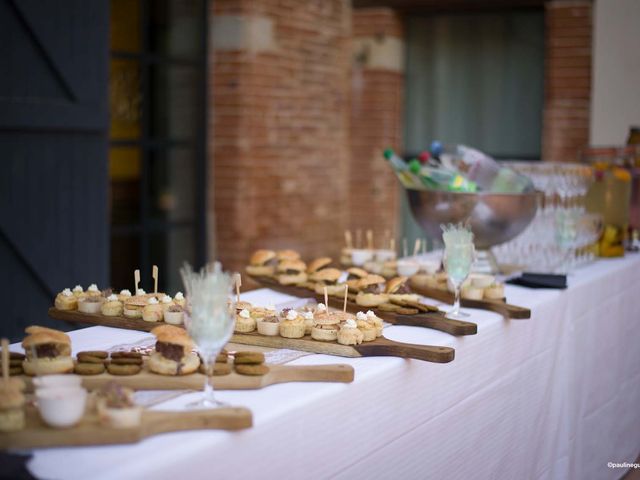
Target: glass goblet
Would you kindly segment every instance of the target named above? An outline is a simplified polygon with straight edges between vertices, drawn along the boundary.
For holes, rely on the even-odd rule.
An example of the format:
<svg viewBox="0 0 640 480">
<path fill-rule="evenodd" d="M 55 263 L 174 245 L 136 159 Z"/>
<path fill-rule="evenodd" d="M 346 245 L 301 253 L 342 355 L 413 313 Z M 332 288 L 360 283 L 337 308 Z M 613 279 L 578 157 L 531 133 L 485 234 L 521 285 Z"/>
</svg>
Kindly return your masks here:
<svg viewBox="0 0 640 480">
<path fill-rule="evenodd" d="M 469 314 L 460 310 L 460 292 L 462 284 L 469 275 L 474 259 L 474 247 L 473 243 L 456 243 L 454 244 L 445 244 L 444 259 L 444 264 L 448 277 L 454 288 L 455 294 L 455 298 L 453 308 L 446 314 L 446 318 L 457 319 L 467 318 Z"/>
<path fill-rule="evenodd" d="M 233 332 L 234 327 L 235 315 L 229 312 L 226 301 L 222 308 L 207 312 L 185 314 L 185 325 L 190 335 L 197 347 L 205 370 L 205 378 L 202 399 L 187 405 L 193 408 L 213 408 L 227 406 L 215 398 L 212 373 L 216 357 L 229 340 Z M 236 306 L 230 305 L 234 310 Z"/>
<path fill-rule="evenodd" d="M 234 284 L 234 275 L 223 271 L 219 263 L 206 265 L 200 272 L 194 272 L 189 265 L 185 265 L 181 272 L 187 295 L 189 307 L 185 313 L 185 325 L 190 336 L 197 346 L 205 368 L 205 381 L 202 399 L 187 406 L 194 408 L 213 408 L 225 405 L 215 399 L 212 378 L 212 367 L 218 354 L 230 338 L 233 332 L 235 320 L 235 303 L 229 300 Z"/>
</svg>

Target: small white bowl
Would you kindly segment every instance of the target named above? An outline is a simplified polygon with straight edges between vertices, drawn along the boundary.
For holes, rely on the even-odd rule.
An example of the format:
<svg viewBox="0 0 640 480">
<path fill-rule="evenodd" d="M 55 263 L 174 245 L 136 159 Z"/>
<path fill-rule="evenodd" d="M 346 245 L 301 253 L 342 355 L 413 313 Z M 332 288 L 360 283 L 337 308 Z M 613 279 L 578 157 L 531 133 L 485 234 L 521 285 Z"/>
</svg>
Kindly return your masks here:
<svg viewBox="0 0 640 480">
<path fill-rule="evenodd" d="M 43 376 L 33 378 L 33 383 L 36 389 L 45 388 L 68 387 L 81 387 L 82 380 L 80 376 L 72 374 L 55 374 Z"/>
<path fill-rule="evenodd" d="M 169 324 L 176 325 L 180 325 L 183 323 L 184 313 L 183 311 L 178 312 L 174 312 L 167 310 L 165 310 L 164 315 L 164 321 Z"/>
<path fill-rule="evenodd" d="M 277 336 L 279 333 L 279 323 L 275 322 L 269 322 L 257 321 L 257 329 L 259 334 L 267 336 Z"/>
<path fill-rule="evenodd" d="M 103 398 L 97 402 L 97 409 L 100 420 L 103 424 L 115 428 L 134 428 L 140 425 L 143 411 L 142 407 L 136 405 L 131 407 L 121 408 L 108 408 Z"/>
<path fill-rule="evenodd" d="M 375 257 L 378 262 L 382 262 L 391 261 L 396 259 L 396 254 L 394 250 L 388 249 L 378 249 L 375 253 Z"/>
<path fill-rule="evenodd" d="M 409 277 L 415 274 L 419 271 L 420 267 L 418 263 L 412 260 L 397 260 L 397 269 L 398 275 L 403 276 Z"/>
<path fill-rule="evenodd" d="M 369 261 L 364 264 L 364 269 L 369 272 L 375 274 L 381 274 L 383 268 L 381 263 L 374 261 Z"/>
<path fill-rule="evenodd" d="M 87 391 L 79 387 L 52 387 L 37 389 L 36 393 L 37 406 L 41 417 L 46 424 L 55 428 L 68 428 L 73 426 L 78 423 L 84 414 L 87 400 Z"/>
<path fill-rule="evenodd" d="M 373 251 L 366 249 L 352 249 L 352 263 L 357 266 L 361 266 L 365 263 L 373 259 Z"/>
</svg>

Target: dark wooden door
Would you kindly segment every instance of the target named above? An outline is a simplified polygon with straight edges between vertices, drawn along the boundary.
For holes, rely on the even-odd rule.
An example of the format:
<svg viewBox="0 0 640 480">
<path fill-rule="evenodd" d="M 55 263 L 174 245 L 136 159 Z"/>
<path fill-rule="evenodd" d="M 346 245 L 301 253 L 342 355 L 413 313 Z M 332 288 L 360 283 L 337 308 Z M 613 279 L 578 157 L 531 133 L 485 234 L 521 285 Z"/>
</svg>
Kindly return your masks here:
<svg viewBox="0 0 640 480">
<path fill-rule="evenodd" d="M 107 0 L 0 0 L 0 277 L 1 333 L 15 340 L 21 337 L 24 326 L 31 324 L 45 324 L 65 328 L 47 318 L 46 312 L 57 291 L 80 283 L 86 288 L 90 282 L 104 287 L 108 279 L 109 254 L 107 133 L 108 123 L 108 38 L 109 10 Z"/>
</svg>

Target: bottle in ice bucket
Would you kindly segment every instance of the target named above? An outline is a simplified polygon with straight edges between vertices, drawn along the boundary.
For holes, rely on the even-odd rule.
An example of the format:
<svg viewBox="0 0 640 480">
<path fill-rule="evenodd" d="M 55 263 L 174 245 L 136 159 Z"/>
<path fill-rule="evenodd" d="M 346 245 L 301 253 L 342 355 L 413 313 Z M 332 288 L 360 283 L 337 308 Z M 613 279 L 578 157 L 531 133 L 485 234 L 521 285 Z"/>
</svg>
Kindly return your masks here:
<svg viewBox="0 0 640 480">
<path fill-rule="evenodd" d="M 410 169 L 408 164 L 394 152 L 392 148 L 387 148 L 383 153 L 384 157 L 390 163 L 402 185 L 406 188 L 411 189 L 421 189 L 423 188 L 421 179 L 414 173 Z"/>
<path fill-rule="evenodd" d="M 455 171 L 448 170 L 441 167 L 435 167 L 427 165 L 423 165 L 416 159 L 409 161 L 409 167 L 412 172 L 420 177 L 423 183 L 427 188 L 432 189 L 472 193 L 477 190 L 475 183 L 467 179 Z"/>
<path fill-rule="evenodd" d="M 431 154 L 440 161 L 444 168 L 456 171 L 463 175 L 466 179 L 475 183 L 480 190 L 496 193 L 521 193 L 533 190 L 533 184 L 529 178 L 501 165 L 491 157 L 475 149 L 462 145 L 444 145 L 435 140 L 431 146 Z"/>
<path fill-rule="evenodd" d="M 469 192 L 476 192 L 476 186 L 474 182 L 471 182 L 457 172 L 446 169 L 440 166 L 434 167 L 428 163 L 428 159 L 425 159 L 427 163 L 423 164 L 417 159 L 412 159 L 407 163 L 397 155 L 389 148 L 384 151 L 384 155 L 394 169 L 401 183 L 407 188 L 425 190 L 423 189 Z"/>
</svg>

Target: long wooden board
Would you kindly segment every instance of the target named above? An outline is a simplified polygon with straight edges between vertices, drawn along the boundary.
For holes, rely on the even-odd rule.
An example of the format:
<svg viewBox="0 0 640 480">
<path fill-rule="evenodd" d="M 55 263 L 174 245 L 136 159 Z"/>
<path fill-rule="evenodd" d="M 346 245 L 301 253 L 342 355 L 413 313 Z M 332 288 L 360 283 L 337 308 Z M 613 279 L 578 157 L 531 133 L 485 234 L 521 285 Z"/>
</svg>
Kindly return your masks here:
<svg viewBox="0 0 640 480">
<path fill-rule="evenodd" d="M 414 326 L 428 328 L 437 330 L 457 336 L 475 335 L 477 332 L 477 324 L 471 322 L 449 319 L 441 312 L 416 313 L 409 315 L 393 312 L 383 310 L 379 308 L 372 308 L 376 315 L 391 324 L 397 325 Z M 273 279 L 266 277 L 252 277 L 252 279 L 266 288 L 278 291 L 283 293 L 302 298 L 313 298 L 319 301 L 324 301 L 323 295 L 320 295 L 315 292 L 303 287 L 282 285 Z M 365 309 L 369 310 L 356 304 L 352 296 L 347 301 L 347 310 L 352 313 L 356 313 Z M 331 307 L 343 309 L 343 299 L 329 295 L 328 300 Z"/>
<path fill-rule="evenodd" d="M 513 319 L 528 319 L 532 316 L 530 309 L 509 304 L 503 301 L 497 300 L 475 300 L 461 298 L 461 306 L 471 308 L 486 310 L 496 312 L 506 318 Z M 455 298 L 454 294 L 448 291 L 424 287 L 420 287 L 413 284 L 411 286 L 412 290 L 421 295 L 446 303 L 453 303 Z"/>
<path fill-rule="evenodd" d="M 172 412 L 166 411 L 143 411 L 141 425 L 135 428 L 118 429 L 102 425 L 95 413 L 87 413 L 77 426 L 67 429 L 53 429 L 43 423 L 34 407 L 28 406 L 25 411 L 26 417 L 26 427 L 22 431 L 7 433 L 0 433 L 0 449 L 19 448 L 36 448 L 120 444 L 132 444 L 148 437 L 163 433 L 191 430 L 238 430 L 252 427 L 252 415 L 250 410 L 239 407 Z"/>
<path fill-rule="evenodd" d="M 234 343 L 274 348 L 284 348 L 347 357 L 394 356 L 404 358 L 410 358 L 437 363 L 447 363 L 453 361 L 456 351 L 450 347 L 412 344 L 397 342 L 381 337 L 373 341 L 351 346 L 342 345 L 336 342 L 326 342 L 314 340 L 308 335 L 299 339 L 292 339 L 275 336 L 267 336 L 261 335 L 256 332 L 243 334 L 235 333 L 230 341 Z"/>
<path fill-rule="evenodd" d="M 253 345 L 274 348 L 282 348 L 349 357 L 374 356 L 396 356 L 404 358 L 411 358 L 438 363 L 447 363 L 453 361 L 455 353 L 454 349 L 450 347 L 410 344 L 392 341 L 381 337 L 371 342 L 367 342 L 357 346 L 347 346 L 341 345 L 336 342 L 323 342 L 314 340 L 307 336 L 301 339 L 289 339 L 277 336 L 273 337 L 261 335 L 256 332 L 246 334 L 234 334 L 230 341 L 238 344 Z M 143 320 L 123 317 L 108 317 L 101 315 L 92 315 L 74 311 L 62 311 L 51 307 L 48 312 L 50 317 L 55 319 L 77 323 L 84 323 L 145 331 L 149 331 L 164 322 L 149 323 Z"/>
<path fill-rule="evenodd" d="M 351 383 L 354 378 L 354 369 L 350 365 L 342 364 L 335 364 L 331 365 L 269 365 L 269 372 L 262 376 L 239 375 L 235 371 L 227 375 L 212 376 L 215 390 L 246 390 L 259 389 L 275 384 L 291 382 L 332 382 Z M 117 381 L 120 385 L 137 390 L 198 390 L 202 388 L 206 377 L 200 373 L 178 376 L 159 375 L 148 371 L 145 367 L 139 374 L 125 376 L 117 376 L 106 373 L 95 375 L 81 376 L 83 387 L 89 390 L 99 389 L 111 381 Z M 33 391 L 31 377 L 23 376 L 28 391 Z"/>
</svg>

